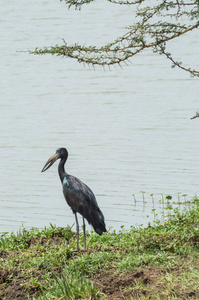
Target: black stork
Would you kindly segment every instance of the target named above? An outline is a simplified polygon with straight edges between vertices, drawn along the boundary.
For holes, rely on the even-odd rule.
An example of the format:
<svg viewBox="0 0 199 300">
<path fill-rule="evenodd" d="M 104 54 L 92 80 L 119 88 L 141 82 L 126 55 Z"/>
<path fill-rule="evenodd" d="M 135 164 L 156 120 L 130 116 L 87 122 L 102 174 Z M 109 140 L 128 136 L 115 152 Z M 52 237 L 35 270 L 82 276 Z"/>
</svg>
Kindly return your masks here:
<svg viewBox="0 0 199 300">
<path fill-rule="evenodd" d="M 60 159 L 58 167 L 58 171 L 60 179 L 62 183 L 63 189 L 63 193 L 67 203 L 71 208 L 75 215 L 77 234 L 77 251 L 79 251 L 79 226 L 77 217 L 77 213 L 81 214 L 83 218 L 84 247 L 84 250 L 86 250 L 85 222 L 84 218 L 92 225 L 96 233 L 100 235 L 104 232 L 106 232 L 106 228 L 102 211 L 100 210 L 96 200 L 95 196 L 89 187 L 77 178 L 71 175 L 67 174 L 64 168 L 65 163 L 68 157 L 68 151 L 64 148 L 59 148 L 48 160 L 42 170 L 42 172 L 46 171 L 47 169 L 51 167 L 56 160 Z"/>
</svg>

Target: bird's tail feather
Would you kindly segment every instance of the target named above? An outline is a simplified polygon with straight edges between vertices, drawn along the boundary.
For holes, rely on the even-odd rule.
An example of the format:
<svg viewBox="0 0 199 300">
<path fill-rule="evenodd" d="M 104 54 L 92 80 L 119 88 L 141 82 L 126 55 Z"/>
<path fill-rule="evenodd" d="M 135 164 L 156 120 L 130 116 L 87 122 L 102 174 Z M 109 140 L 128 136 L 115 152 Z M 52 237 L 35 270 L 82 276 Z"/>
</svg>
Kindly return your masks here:
<svg viewBox="0 0 199 300">
<path fill-rule="evenodd" d="M 92 225 L 96 233 L 99 233 L 97 234 L 102 235 L 104 231 L 105 232 L 107 231 L 106 228 L 105 221 L 104 223 L 104 218 L 103 214 L 100 209 L 96 211 L 94 215 L 93 212 L 90 216 L 90 218 L 87 218 L 88 222 Z"/>
<path fill-rule="evenodd" d="M 99 234 L 100 235 L 104 234 L 102 233 L 105 232 L 107 231 L 105 227 L 102 229 L 101 230 L 98 226 L 98 228 L 94 228 L 95 232 Z"/>
</svg>

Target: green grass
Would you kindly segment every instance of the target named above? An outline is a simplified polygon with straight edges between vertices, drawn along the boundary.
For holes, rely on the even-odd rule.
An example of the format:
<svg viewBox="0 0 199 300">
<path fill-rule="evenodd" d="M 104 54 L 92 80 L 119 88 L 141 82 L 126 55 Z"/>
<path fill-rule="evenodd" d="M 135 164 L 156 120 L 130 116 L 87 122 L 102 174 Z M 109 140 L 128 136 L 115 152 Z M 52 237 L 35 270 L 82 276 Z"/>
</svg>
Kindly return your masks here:
<svg viewBox="0 0 199 300">
<path fill-rule="evenodd" d="M 80 275 L 78 271 L 73 272 L 69 272 L 66 268 L 63 273 L 60 277 L 55 277 L 54 281 L 49 292 L 45 292 L 43 296 L 36 298 L 39 299 L 72 299 L 97 299 L 98 297 L 98 288 L 94 287 L 93 283 L 91 283 L 89 279 L 88 279 L 84 276 Z"/>
<path fill-rule="evenodd" d="M 114 231 L 106 233 L 100 236 L 95 233 L 87 234 L 87 251 L 76 252 L 76 235 L 69 226 L 65 228 L 58 228 L 54 226 L 40 230 L 33 228 L 29 230 L 24 229 L 16 234 L 0 234 L 0 299 L 16 299 L 17 293 L 26 299 L 130 299 L 199 299 L 199 204 L 182 213 L 175 209 L 174 215 L 163 223 L 156 221 L 153 226 L 148 228 L 138 227 L 127 231 L 122 228 L 118 233 Z M 83 247 L 83 239 L 81 235 L 80 242 Z"/>
</svg>

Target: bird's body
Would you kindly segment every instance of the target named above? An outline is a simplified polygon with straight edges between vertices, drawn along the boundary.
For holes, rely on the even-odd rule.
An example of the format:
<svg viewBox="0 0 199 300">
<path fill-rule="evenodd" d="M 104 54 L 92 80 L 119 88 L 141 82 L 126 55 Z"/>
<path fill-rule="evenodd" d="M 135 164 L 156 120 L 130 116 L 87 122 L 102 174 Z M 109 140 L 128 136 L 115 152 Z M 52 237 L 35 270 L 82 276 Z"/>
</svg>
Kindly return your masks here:
<svg viewBox="0 0 199 300">
<path fill-rule="evenodd" d="M 95 231 L 100 235 L 105 231 L 104 217 L 101 211 L 98 206 L 96 199 L 91 189 L 77 178 L 73 176 L 66 174 L 63 178 L 62 184 L 63 186 L 63 193 L 66 200 L 68 204 L 71 208 L 74 213 L 78 213 L 82 215 L 88 222 L 88 223 L 92 225 Z"/>
<path fill-rule="evenodd" d="M 88 223 L 92 225 L 95 231 L 100 235 L 104 232 L 106 232 L 106 230 L 103 213 L 101 211 L 98 206 L 95 196 L 89 187 L 77 178 L 71 175 L 67 174 L 64 168 L 65 163 L 68 157 L 68 151 L 64 148 L 59 148 L 54 155 L 50 157 L 50 158 L 45 165 L 42 172 L 48 169 L 57 159 L 61 159 L 58 167 L 58 171 L 60 179 L 62 183 L 63 189 L 63 193 L 67 203 L 71 208 L 75 216 L 77 227 L 77 250 L 79 250 L 79 227 L 77 218 L 76 213 L 82 214 L 83 218 L 84 240 L 84 248 L 86 248 L 85 233 L 85 228 L 84 217 L 88 222 Z"/>
</svg>

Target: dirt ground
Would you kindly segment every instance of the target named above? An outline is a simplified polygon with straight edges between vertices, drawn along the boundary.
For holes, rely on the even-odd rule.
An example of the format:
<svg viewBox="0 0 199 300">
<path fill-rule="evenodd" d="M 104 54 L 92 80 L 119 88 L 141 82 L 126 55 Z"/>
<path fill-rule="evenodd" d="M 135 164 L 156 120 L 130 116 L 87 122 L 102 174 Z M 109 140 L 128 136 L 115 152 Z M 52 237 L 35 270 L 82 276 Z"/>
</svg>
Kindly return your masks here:
<svg viewBox="0 0 199 300">
<path fill-rule="evenodd" d="M 34 287 L 30 285 L 24 283 L 28 283 L 30 279 L 29 275 L 27 275 L 21 271 L 13 270 L 8 271 L 8 269 L 0 269 L 0 299 L 13 300 L 17 299 L 21 300 L 28 299 L 28 295 L 33 295 L 31 296 L 37 295 L 39 291 Z M 42 272 L 44 271 L 39 271 Z"/>
<path fill-rule="evenodd" d="M 102 292 L 106 294 L 108 299 L 111 300 L 122 299 L 126 299 L 134 297 L 145 296 L 149 296 L 146 290 L 137 288 L 140 282 L 146 286 L 150 285 L 152 288 L 156 288 L 158 292 L 161 288 L 160 286 L 154 286 L 154 282 L 155 282 L 157 277 L 161 276 L 161 271 L 158 269 L 150 269 L 150 268 L 143 271 L 135 272 L 128 272 L 124 274 L 120 275 L 114 273 L 114 272 L 110 271 L 105 274 L 103 272 L 99 274 L 95 277 L 95 281 L 100 288 Z"/>
<path fill-rule="evenodd" d="M 120 275 L 115 273 L 114 270 L 102 271 L 97 274 L 92 280 L 100 289 L 106 295 L 108 300 L 115 300 L 130 299 L 134 298 L 138 299 L 144 296 L 149 298 L 153 294 L 161 294 L 164 289 L 164 284 L 158 280 L 164 276 L 163 271 L 158 268 L 154 268 L 148 267 L 142 271 L 136 272 L 128 272 Z M 29 282 L 29 277 L 22 273 L 21 274 L 14 270 L 10 271 L 10 272 L 6 269 L 0 269 L 0 295 L 0 299 L 13 300 L 23 300 L 28 299 L 28 294 L 32 296 L 38 295 L 39 290 L 28 285 L 23 284 Z M 179 299 L 199 299 L 199 294 L 193 292 L 189 294 L 184 293 L 182 290 L 178 292 Z M 163 295 L 161 299 L 167 299 Z M 44 273 L 44 270 L 40 271 Z M 34 274 L 38 276 L 40 274 Z"/>
<path fill-rule="evenodd" d="M 161 280 L 164 275 L 164 272 L 158 268 L 153 268 L 149 267 L 142 271 L 136 272 L 128 272 L 124 274 L 120 275 L 115 274 L 115 273 L 110 271 L 106 273 L 103 272 L 95 277 L 95 281 L 100 288 L 102 292 L 106 294 L 108 300 L 131 299 L 136 298 L 134 299 L 139 299 L 143 296 L 151 300 L 151 295 L 160 295 L 160 299 L 169 299 L 164 296 L 164 284 Z M 199 299 L 199 292 L 193 292 L 188 294 L 184 291 L 179 289 L 178 292 L 178 299 Z"/>
</svg>

